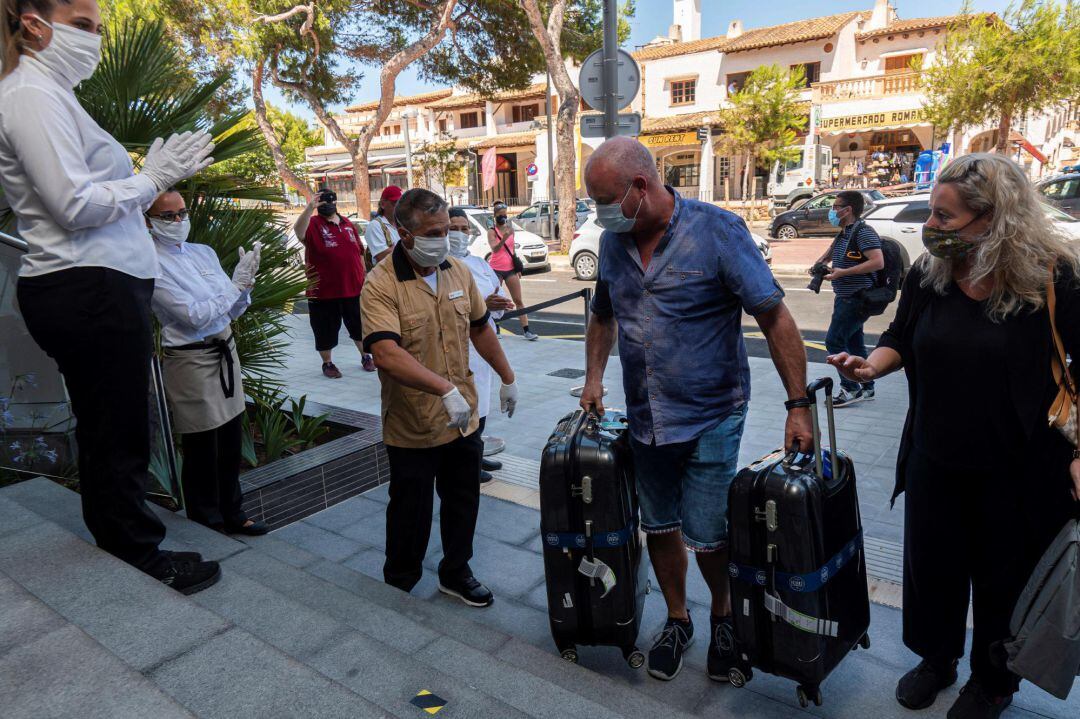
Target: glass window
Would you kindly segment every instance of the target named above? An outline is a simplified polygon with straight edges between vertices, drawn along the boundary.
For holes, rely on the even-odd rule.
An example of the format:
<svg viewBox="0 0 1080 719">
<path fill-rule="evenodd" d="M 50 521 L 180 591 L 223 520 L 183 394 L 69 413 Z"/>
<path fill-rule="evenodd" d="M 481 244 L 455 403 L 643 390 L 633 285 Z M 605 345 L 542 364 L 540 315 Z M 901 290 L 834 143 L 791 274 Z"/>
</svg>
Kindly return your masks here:
<svg viewBox="0 0 1080 719">
<path fill-rule="evenodd" d="M 800 68 L 803 70 L 805 79 L 804 86 L 809 88 L 812 83 L 816 83 L 820 81 L 820 72 L 821 62 L 814 62 L 810 63 L 791 64 L 790 68 L 793 72 Z"/>
<path fill-rule="evenodd" d="M 540 114 L 539 109 L 539 104 L 531 104 L 533 105 L 514 106 L 511 111 L 513 123 L 523 122 L 527 122 L 532 120 Z"/>
<path fill-rule="evenodd" d="M 477 112 L 469 112 L 460 114 L 460 128 L 467 129 L 475 128 L 479 127 L 479 118 Z"/>
<path fill-rule="evenodd" d="M 930 218 L 931 211 L 927 201 L 911 203 L 903 210 L 896 215 L 895 220 L 898 223 L 906 223 L 921 224 L 926 222 Z"/>
<path fill-rule="evenodd" d="M 675 155 L 668 159 L 666 163 L 665 178 L 666 184 L 676 187 L 695 187 L 699 185 L 699 165 L 694 154 L 690 153 Z"/>
<path fill-rule="evenodd" d="M 744 72 L 740 73 L 727 74 L 727 93 L 729 96 L 738 92 L 742 89 L 746 81 L 750 74 L 749 72 Z"/>
<path fill-rule="evenodd" d="M 447 119 L 440 119 L 438 122 L 439 131 L 443 133 L 447 131 Z"/>
<path fill-rule="evenodd" d="M 818 209 L 831 208 L 836 197 L 837 196 L 831 194 L 829 195 L 824 195 L 813 200 L 806 205 L 806 209 Z"/>
<path fill-rule="evenodd" d="M 1075 178 L 1049 183 L 1043 186 L 1040 190 L 1046 197 L 1057 200 L 1070 199 L 1077 196 L 1077 190 L 1080 189 L 1080 178 Z"/>
<path fill-rule="evenodd" d="M 525 219 L 529 219 L 537 217 L 538 211 L 536 207 L 529 207 L 520 214 L 518 218 Z"/>
<path fill-rule="evenodd" d="M 730 157 L 725 156 L 717 158 L 718 160 L 716 170 L 717 175 L 719 179 L 727 179 L 730 175 Z"/>
<path fill-rule="evenodd" d="M 696 79 L 691 79 L 687 80 L 671 81 L 671 105 L 691 104 L 695 102 L 696 92 Z"/>
</svg>

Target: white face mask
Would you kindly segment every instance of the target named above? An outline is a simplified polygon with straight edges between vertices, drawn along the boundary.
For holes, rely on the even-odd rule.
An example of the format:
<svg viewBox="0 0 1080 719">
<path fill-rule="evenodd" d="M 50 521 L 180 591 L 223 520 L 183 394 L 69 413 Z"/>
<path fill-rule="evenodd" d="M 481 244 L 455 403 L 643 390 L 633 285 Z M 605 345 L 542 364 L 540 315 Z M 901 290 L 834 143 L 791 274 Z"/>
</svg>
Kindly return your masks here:
<svg viewBox="0 0 1080 719">
<path fill-rule="evenodd" d="M 53 32 L 52 38 L 48 46 L 34 53 L 34 57 L 59 76 L 71 89 L 92 76 L 101 60 L 101 36 L 60 23 L 51 24 L 38 17 L 40 21 L 51 28 Z"/>
<path fill-rule="evenodd" d="M 447 236 L 430 237 L 413 235 L 414 247 L 406 249 L 412 260 L 418 265 L 425 268 L 436 267 L 446 260 L 449 250 L 449 241 Z"/>
<path fill-rule="evenodd" d="M 190 219 L 185 219 L 178 222 L 168 222 L 163 220 L 150 218 L 151 234 L 157 242 L 167 245 L 179 245 L 187 240 L 190 230 Z"/>
<path fill-rule="evenodd" d="M 468 256 L 471 237 L 468 233 L 456 230 L 451 230 L 448 235 L 449 241 L 450 254 L 456 257 L 463 258 Z"/>
</svg>

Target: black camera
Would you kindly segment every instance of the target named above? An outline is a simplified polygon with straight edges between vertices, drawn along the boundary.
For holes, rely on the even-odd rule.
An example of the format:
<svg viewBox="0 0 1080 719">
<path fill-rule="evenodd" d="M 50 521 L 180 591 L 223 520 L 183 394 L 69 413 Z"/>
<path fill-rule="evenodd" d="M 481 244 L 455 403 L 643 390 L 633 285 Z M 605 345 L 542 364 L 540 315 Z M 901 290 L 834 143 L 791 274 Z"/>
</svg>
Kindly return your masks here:
<svg viewBox="0 0 1080 719">
<path fill-rule="evenodd" d="M 810 290 L 815 293 L 820 293 L 821 288 L 825 277 L 829 272 L 829 267 L 823 263 L 819 262 L 813 265 L 809 272 L 812 278 L 807 287 Z"/>
<path fill-rule="evenodd" d="M 337 199 L 336 193 L 334 191 L 327 189 L 322 189 L 319 193 L 320 202 L 325 203 L 336 203 Z"/>
</svg>

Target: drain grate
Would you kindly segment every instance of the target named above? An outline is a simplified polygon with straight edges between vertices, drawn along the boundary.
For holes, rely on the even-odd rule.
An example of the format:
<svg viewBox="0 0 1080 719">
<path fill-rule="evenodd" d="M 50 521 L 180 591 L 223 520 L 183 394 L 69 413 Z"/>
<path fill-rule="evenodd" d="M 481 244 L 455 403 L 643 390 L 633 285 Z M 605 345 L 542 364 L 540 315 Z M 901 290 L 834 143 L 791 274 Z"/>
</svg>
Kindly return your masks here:
<svg viewBox="0 0 1080 719">
<path fill-rule="evenodd" d="M 587 374 L 584 370 L 569 368 L 564 368 L 548 373 L 548 376 L 558 377 L 572 379 L 579 379 L 585 376 Z"/>
</svg>

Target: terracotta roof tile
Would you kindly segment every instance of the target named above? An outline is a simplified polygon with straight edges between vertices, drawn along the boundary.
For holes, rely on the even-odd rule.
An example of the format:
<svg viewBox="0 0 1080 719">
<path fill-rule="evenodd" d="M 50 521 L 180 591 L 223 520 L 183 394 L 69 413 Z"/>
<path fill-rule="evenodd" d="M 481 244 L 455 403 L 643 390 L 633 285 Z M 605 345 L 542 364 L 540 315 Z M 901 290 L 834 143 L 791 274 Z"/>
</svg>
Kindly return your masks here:
<svg viewBox="0 0 1080 719">
<path fill-rule="evenodd" d="M 732 52 L 745 51 L 799 42 L 803 42 L 831 37 L 849 22 L 859 17 L 869 18 L 869 12 L 849 12 L 835 15 L 814 18 L 778 25 L 746 30 L 741 36 L 730 40 L 725 36 L 718 36 L 687 42 L 682 42 L 642 49 L 632 54 L 639 61 L 649 61 L 664 58 L 711 51 Z"/>
<path fill-rule="evenodd" d="M 346 149 L 340 145 L 334 145 L 310 148 L 305 153 L 310 157 L 316 157 L 340 154 L 348 155 Z M 389 140 L 374 140 L 371 144 L 369 149 L 372 150 L 404 148 L 404 140 L 391 139 Z"/>
<path fill-rule="evenodd" d="M 448 97 L 452 94 L 452 89 L 448 88 L 445 88 L 433 91 L 409 96 L 397 96 L 394 98 L 393 107 L 398 107 L 408 105 L 422 105 Z M 376 110 L 379 104 L 377 100 L 346 107 L 345 112 L 367 112 Z"/>
<path fill-rule="evenodd" d="M 682 131 L 695 129 L 707 124 L 718 124 L 720 114 L 718 110 L 697 112 L 665 117 L 643 118 L 642 125 L 642 134 L 653 134 Z"/>
<path fill-rule="evenodd" d="M 963 14 L 912 19 L 895 21 L 887 27 L 856 34 L 856 40 L 860 42 L 873 38 L 893 35 L 901 33 L 937 28 L 945 28 L 958 23 L 964 23 L 974 17 L 990 19 L 996 17 L 993 13 L 979 13 L 972 15 Z"/>
<path fill-rule="evenodd" d="M 484 149 L 492 147 L 507 148 L 512 147 L 533 146 L 539 133 L 536 131 L 525 131 L 527 132 L 508 133 L 492 137 L 485 137 L 477 141 L 472 139 L 473 144 L 470 146 L 474 149 Z"/>
<path fill-rule="evenodd" d="M 426 104 L 430 109 L 445 110 L 484 104 L 488 100 L 495 102 L 502 102 L 519 99 L 524 99 L 544 96 L 546 91 L 546 85 L 541 82 L 523 90 L 502 92 L 487 98 L 479 94 L 451 95 L 437 101 Z"/>
</svg>

